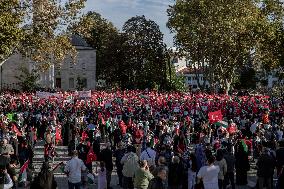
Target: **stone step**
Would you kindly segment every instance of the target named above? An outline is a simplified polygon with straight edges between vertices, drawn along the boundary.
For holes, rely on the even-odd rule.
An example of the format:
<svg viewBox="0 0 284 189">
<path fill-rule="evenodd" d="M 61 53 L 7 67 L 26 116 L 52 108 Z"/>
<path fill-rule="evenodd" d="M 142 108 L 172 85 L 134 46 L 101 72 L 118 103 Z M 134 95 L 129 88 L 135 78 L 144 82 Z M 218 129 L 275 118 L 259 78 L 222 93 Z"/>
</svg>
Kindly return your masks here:
<svg viewBox="0 0 284 189">
<path fill-rule="evenodd" d="M 68 156 L 68 151 L 56 151 L 56 153 L 62 156 L 64 156 L 62 155 Z M 34 155 L 40 155 L 44 156 L 44 151 L 40 151 L 36 152 L 37 151 L 33 152 L 36 154 Z"/>
<path fill-rule="evenodd" d="M 68 150 L 68 146 L 55 146 L 55 149 L 62 150 Z M 35 150 L 40 149 L 44 149 L 44 145 L 36 145 L 34 148 Z"/>
<path fill-rule="evenodd" d="M 56 162 L 68 161 L 72 158 L 68 157 L 55 157 L 54 160 Z M 35 161 L 39 161 L 44 162 L 44 158 L 42 157 L 37 157 L 32 159 Z"/>
</svg>

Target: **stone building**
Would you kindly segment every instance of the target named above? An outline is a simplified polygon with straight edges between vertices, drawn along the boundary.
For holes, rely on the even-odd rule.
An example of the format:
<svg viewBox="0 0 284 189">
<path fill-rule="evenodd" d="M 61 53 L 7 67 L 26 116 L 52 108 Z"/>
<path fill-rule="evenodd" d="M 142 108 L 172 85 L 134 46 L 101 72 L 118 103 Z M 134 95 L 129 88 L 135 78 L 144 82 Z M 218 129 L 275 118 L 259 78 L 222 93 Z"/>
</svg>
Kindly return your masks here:
<svg viewBox="0 0 284 189">
<path fill-rule="evenodd" d="M 64 90 L 75 90 L 79 88 L 80 90 L 84 89 L 88 90 L 91 89 L 95 89 L 96 85 L 96 50 L 92 48 L 86 43 L 84 39 L 76 35 L 71 36 L 71 41 L 77 50 L 77 57 L 74 64 L 72 59 L 69 56 L 65 59 L 61 66 L 57 65 L 52 65 L 49 69 L 44 72 L 39 72 L 40 76 L 38 82 L 39 86 L 43 88 L 58 88 Z M 25 58 L 20 54 L 13 54 L 7 61 L 2 64 L 1 68 L 0 77 L 1 89 L 6 88 L 10 88 L 19 89 L 19 79 L 16 78 L 21 74 L 20 68 L 23 67 L 27 68 L 30 71 L 35 68 L 35 64 L 30 60 Z"/>
<path fill-rule="evenodd" d="M 55 87 L 60 88 L 64 90 L 87 89 L 95 89 L 96 85 L 96 51 L 92 48 L 80 37 L 76 35 L 72 35 L 72 43 L 76 48 L 78 53 L 76 60 L 76 64 L 74 64 L 72 58 L 67 58 L 61 66 L 62 67 L 56 66 L 55 69 L 55 75 L 54 73 L 55 81 Z"/>
</svg>

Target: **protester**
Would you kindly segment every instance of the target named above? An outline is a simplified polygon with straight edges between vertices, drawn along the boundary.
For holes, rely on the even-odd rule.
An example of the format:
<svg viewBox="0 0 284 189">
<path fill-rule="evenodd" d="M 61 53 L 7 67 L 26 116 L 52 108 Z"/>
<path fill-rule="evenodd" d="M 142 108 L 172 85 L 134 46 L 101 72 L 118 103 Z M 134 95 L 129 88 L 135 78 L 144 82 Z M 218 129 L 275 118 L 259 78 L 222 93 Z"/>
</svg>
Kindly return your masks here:
<svg viewBox="0 0 284 189">
<path fill-rule="evenodd" d="M 201 167 L 201 168 L 198 172 L 197 179 L 198 177 L 198 183 L 200 183 L 202 179 L 202 181 L 204 186 L 204 189 L 218 189 L 218 177 L 220 170 L 219 166 L 215 166 L 214 163 L 215 159 L 212 155 L 212 157 L 209 157 L 207 161 L 208 165 Z"/>
<path fill-rule="evenodd" d="M 227 168 L 227 172 L 226 175 L 225 173 L 224 188 L 227 188 L 227 185 L 230 184 L 232 189 L 235 189 L 235 177 L 234 179 L 235 175 L 234 176 L 235 168 L 235 164 L 236 160 L 233 154 L 232 153 L 231 147 L 230 149 L 229 147 L 226 151 L 225 149 L 224 158 L 226 160 Z"/>
<path fill-rule="evenodd" d="M 189 156 L 189 161 L 188 176 L 188 189 L 194 189 L 196 183 L 197 175 L 197 162 L 195 154 L 191 153 Z"/>
<path fill-rule="evenodd" d="M 55 180 L 53 172 L 48 162 L 44 162 L 40 171 L 37 176 L 34 180 L 30 187 L 30 189 L 56 189 L 57 187 L 57 182 Z"/>
<path fill-rule="evenodd" d="M 226 189 L 224 181 L 225 177 L 225 176 L 227 173 L 227 164 L 222 151 L 220 148 L 219 150 L 217 150 L 215 165 L 219 166 L 220 172 L 219 170 L 218 179 L 218 183 L 219 189 Z"/>
<path fill-rule="evenodd" d="M 127 153 L 123 156 L 121 160 L 121 164 L 123 164 L 123 171 L 122 169 L 123 177 L 123 188 L 126 189 L 133 189 L 134 187 L 133 180 L 135 173 L 139 166 L 138 164 L 138 160 L 139 160 L 137 155 L 135 154 L 135 150 L 133 146 L 128 146 L 127 149 Z"/>
<path fill-rule="evenodd" d="M 150 173 L 149 168 L 148 162 L 145 160 L 140 160 L 139 163 L 139 168 L 136 170 L 134 178 L 134 188 L 137 189 L 147 189 L 150 181 L 153 177 L 154 176 Z"/>
<path fill-rule="evenodd" d="M 151 149 L 151 145 L 149 141 L 146 145 L 146 149 L 141 153 L 140 160 L 146 160 L 148 163 L 149 167 L 154 166 L 155 166 L 156 152 L 155 150 Z"/>
<path fill-rule="evenodd" d="M 12 146 L 13 145 L 8 144 L 8 142 L 7 138 L 2 138 L 0 142 L 0 154 L 1 164 L 6 166 L 10 161 L 10 156 L 14 154 L 14 150 Z"/>
<path fill-rule="evenodd" d="M 268 149 L 266 148 L 264 148 L 262 153 L 259 158 L 256 165 L 257 167 L 258 184 L 258 188 L 261 189 L 263 189 L 265 184 L 267 189 L 272 189 L 273 185 L 272 180 L 273 182 L 273 176 L 276 163 L 274 158 L 270 155 Z"/>
<path fill-rule="evenodd" d="M 117 174 L 119 183 L 118 184 L 121 188 L 122 186 L 122 182 L 123 176 L 122 172 L 123 168 L 123 164 L 121 164 L 121 160 L 125 153 L 125 148 L 124 150 L 122 142 L 119 142 L 117 146 L 117 148 L 115 152 L 114 151 L 115 162 Z"/>
<path fill-rule="evenodd" d="M 243 146 L 245 145 L 243 140 L 241 141 L 239 141 L 236 148 L 237 148 L 236 151 L 235 156 L 236 162 L 235 166 L 236 170 L 236 185 L 241 185 L 239 186 L 246 185 L 247 185 L 248 181 L 247 180 L 247 172 L 249 171 L 250 167 L 248 156 L 247 147 Z"/>
<path fill-rule="evenodd" d="M 162 167 L 159 167 L 157 170 L 157 176 L 151 180 L 150 181 L 148 188 L 149 189 L 166 189 L 166 188 L 163 181 L 166 180 L 167 174 L 166 170 Z"/>
<path fill-rule="evenodd" d="M 107 171 L 105 165 L 105 164 L 102 160 L 100 163 L 100 167 L 98 171 L 98 189 L 107 189 Z"/>
<path fill-rule="evenodd" d="M 86 170 L 86 166 L 85 166 L 83 161 L 82 160 L 78 158 L 78 151 L 74 150 L 72 155 L 72 159 L 68 161 L 64 169 L 64 171 L 68 177 L 68 185 L 69 189 L 80 189 L 80 188 L 82 184 L 82 176 L 81 172 L 87 171 Z"/>
<path fill-rule="evenodd" d="M 277 175 L 280 175 L 281 170 L 283 169 L 284 163 L 284 140 L 280 140 L 282 141 L 279 141 L 279 149 L 276 150 L 276 161 L 277 171 Z"/>
<path fill-rule="evenodd" d="M 0 188 L 7 189 L 11 189 L 13 186 L 13 182 L 10 176 L 7 172 L 6 167 L 2 165 L 0 165 Z"/>
<path fill-rule="evenodd" d="M 261 157 L 263 144 L 269 142 L 266 147 L 272 157 L 276 157 L 276 164 L 279 176 L 283 165 L 283 145 L 281 141 L 283 130 L 284 101 L 280 98 L 262 95 L 253 95 L 239 96 L 235 94 L 227 95 L 218 94 L 166 92 L 133 90 L 123 91 L 88 91 L 88 97 L 79 96 L 81 92 L 55 92 L 17 93 L 7 92 L 0 94 L 0 139 L 8 139 L 4 146 L 11 145 L 11 152 L 2 154 L 1 161 L 11 162 L 13 158 L 19 159 L 21 168 L 29 160 L 28 167 L 32 167 L 33 163 L 34 145 L 42 140 L 47 144 L 52 144 L 54 149 L 63 141 L 63 145 L 68 146 L 68 151 L 71 156 L 73 150 L 77 149 L 79 158 L 74 162 L 80 161 L 81 167 L 70 171 L 73 174 L 81 172 L 84 164 L 92 172 L 92 161 L 103 161 L 105 165 L 108 187 L 110 187 L 112 164 L 112 156 L 116 157 L 116 162 L 119 184 L 133 189 L 133 179 L 138 168 L 138 159 L 147 160 L 151 171 L 155 177 L 157 182 L 161 180 L 163 188 L 176 187 L 188 188 L 194 186 L 193 177 L 217 151 L 217 161 L 220 148 L 228 151 L 220 161 L 215 162 L 224 165 L 224 158 L 227 165 L 227 172 L 221 169 L 219 174 L 220 186 L 225 188 L 226 180 L 230 180 L 233 189 L 235 188 L 233 176 L 236 172 L 236 184 L 244 186 L 247 184 L 247 172 L 250 168 L 249 159 L 253 153 L 253 160 Z M 195 153 L 196 161 L 191 160 L 191 166 L 186 167 L 189 154 Z M 159 169 L 166 169 L 166 176 L 157 181 Z M 83 180 L 76 177 L 76 183 L 69 174 L 68 179 L 72 186 Z M 52 159 L 52 151 L 46 149 L 46 160 Z M 102 142 L 109 143 L 107 150 L 101 150 Z M 176 169 L 180 171 L 179 178 L 174 178 Z M 178 157 L 179 161 L 172 162 L 172 157 Z M 1 145 L 0 151 L 8 150 Z M 278 149 L 277 142 L 281 145 Z"/>
<path fill-rule="evenodd" d="M 106 171 L 107 185 L 107 189 L 111 189 L 110 184 L 111 180 L 111 176 L 113 168 L 113 158 L 112 160 L 113 154 L 111 149 L 111 145 L 112 144 L 108 143 L 106 144 L 106 148 L 101 151 L 100 156 L 100 161 L 103 161 L 105 163 Z"/>
</svg>

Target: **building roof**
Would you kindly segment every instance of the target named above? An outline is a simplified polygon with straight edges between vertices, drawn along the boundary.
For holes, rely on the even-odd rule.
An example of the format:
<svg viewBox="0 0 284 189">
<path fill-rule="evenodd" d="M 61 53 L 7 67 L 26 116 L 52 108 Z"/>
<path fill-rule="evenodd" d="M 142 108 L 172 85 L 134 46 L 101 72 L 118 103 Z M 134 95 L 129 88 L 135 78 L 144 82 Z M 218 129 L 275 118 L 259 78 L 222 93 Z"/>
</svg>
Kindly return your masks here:
<svg viewBox="0 0 284 189">
<path fill-rule="evenodd" d="M 75 35 L 75 34 L 71 36 L 71 42 L 73 46 L 78 47 L 91 47 L 86 41 L 84 38 L 78 35 Z"/>
<path fill-rule="evenodd" d="M 187 68 L 184 68 L 178 71 L 178 74 L 186 75 L 187 74 L 195 74 L 195 69 L 194 68 L 190 68 L 186 67 Z M 203 74 L 203 70 L 201 69 L 197 69 L 197 73 L 199 74 Z"/>
</svg>

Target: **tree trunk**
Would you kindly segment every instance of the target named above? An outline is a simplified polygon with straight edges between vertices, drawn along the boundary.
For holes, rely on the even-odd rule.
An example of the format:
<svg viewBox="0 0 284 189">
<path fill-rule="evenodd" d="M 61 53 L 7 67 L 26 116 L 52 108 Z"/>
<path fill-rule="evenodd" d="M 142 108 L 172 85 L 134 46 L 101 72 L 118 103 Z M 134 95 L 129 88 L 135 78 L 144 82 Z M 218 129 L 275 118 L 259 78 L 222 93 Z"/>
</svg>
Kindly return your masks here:
<svg viewBox="0 0 284 189">
<path fill-rule="evenodd" d="M 231 83 L 232 82 L 228 81 L 228 79 L 226 79 L 225 82 L 224 88 L 226 96 L 227 95 L 228 95 L 231 85 Z"/>
</svg>

